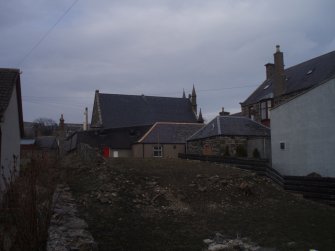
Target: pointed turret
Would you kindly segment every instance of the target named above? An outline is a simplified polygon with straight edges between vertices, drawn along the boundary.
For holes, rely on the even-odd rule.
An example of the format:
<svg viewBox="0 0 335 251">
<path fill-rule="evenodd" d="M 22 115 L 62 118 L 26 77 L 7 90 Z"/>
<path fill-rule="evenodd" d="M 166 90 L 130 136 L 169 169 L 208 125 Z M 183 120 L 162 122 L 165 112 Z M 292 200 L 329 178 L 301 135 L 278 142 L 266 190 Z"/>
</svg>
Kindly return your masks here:
<svg viewBox="0 0 335 251">
<path fill-rule="evenodd" d="M 201 107 L 200 109 L 198 119 L 198 123 L 204 123 L 204 120 L 202 114 Z"/>
<path fill-rule="evenodd" d="M 192 110 L 193 108 L 194 113 L 197 114 L 197 106 L 196 93 L 194 85 L 193 86 L 191 98 Z"/>
</svg>

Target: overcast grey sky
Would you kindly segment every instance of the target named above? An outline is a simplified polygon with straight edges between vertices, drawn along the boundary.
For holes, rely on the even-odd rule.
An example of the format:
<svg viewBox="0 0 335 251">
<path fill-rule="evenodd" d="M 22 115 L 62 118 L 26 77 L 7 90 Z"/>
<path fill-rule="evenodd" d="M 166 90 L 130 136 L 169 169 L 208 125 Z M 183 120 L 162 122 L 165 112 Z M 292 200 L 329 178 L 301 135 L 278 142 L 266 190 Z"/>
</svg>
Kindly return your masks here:
<svg viewBox="0 0 335 251">
<path fill-rule="evenodd" d="M 31 121 L 39 117 L 50 117 L 58 122 L 60 114 L 64 114 L 65 122 L 82 122 L 85 106 L 89 108 L 90 115 L 93 107 L 94 93 L 97 88 L 103 93 L 134 94 L 181 97 L 183 89 L 189 94 L 194 83 L 198 96 L 198 105 L 202 110 L 205 119 L 210 120 L 220 111 L 222 106 L 232 113 L 240 111 L 240 104 L 265 78 L 265 63 L 272 62 L 276 44 L 281 44 L 286 68 L 335 49 L 335 0 L 329 0 L 141 0 L 99 0 L 95 1 L 81 0 L 2 0 L 0 4 L 0 67 L 22 69 L 21 81 L 23 101 L 24 121 Z"/>
</svg>

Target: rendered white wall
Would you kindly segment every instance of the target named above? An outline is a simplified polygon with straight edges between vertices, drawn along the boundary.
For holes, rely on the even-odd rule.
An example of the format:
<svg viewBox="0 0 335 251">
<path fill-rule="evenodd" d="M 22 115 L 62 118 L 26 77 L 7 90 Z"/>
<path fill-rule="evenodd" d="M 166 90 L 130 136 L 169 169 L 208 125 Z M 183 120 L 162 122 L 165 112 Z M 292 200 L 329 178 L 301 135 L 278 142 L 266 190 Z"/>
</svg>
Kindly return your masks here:
<svg viewBox="0 0 335 251">
<path fill-rule="evenodd" d="M 271 131 L 272 167 L 284 175 L 289 175 L 304 176 L 309 174 L 315 172 L 325 177 L 335 177 L 335 79 L 333 79 L 315 88 L 272 110 L 271 117 Z M 285 151 L 280 149 L 280 142 L 284 142 L 286 147 Z"/>
<path fill-rule="evenodd" d="M 16 166 L 18 172 L 20 165 L 20 140 L 21 136 L 20 135 L 19 116 L 18 112 L 17 99 L 16 88 L 14 88 L 10 102 L 4 114 L 1 124 L 2 137 L 1 142 L 2 145 L 1 150 L 1 166 L 4 167 L 4 175 L 8 178 L 10 174 L 10 170 L 12 170 L 14 164 L 13 155 L 18 156 Z M 3 181 L 1 176 L 0 183 L 2 189 L 3 187 Z"/>
</svg>

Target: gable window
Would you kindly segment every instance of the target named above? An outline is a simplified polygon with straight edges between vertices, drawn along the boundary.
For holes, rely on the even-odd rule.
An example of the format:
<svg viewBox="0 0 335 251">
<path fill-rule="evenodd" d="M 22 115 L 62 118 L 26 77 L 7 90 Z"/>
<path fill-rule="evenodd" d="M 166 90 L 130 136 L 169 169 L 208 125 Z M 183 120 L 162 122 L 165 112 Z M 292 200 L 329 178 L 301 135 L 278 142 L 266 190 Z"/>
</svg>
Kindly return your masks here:
<svg viewBox="0 0 335 251">
<path fill-rule="evenodd" d="M 272 107 L 272 100 L 264 100 L 266 101 L 262 101 L 260 105 L 260 108 L 261 120 L 270 119 L 270 110 Z"/>
<path fill-rule="evenodd" d="M 154 146 L 153 149 L 153 157 L 163 157 L 163 147 L 161 146 Z"/>
</svg>

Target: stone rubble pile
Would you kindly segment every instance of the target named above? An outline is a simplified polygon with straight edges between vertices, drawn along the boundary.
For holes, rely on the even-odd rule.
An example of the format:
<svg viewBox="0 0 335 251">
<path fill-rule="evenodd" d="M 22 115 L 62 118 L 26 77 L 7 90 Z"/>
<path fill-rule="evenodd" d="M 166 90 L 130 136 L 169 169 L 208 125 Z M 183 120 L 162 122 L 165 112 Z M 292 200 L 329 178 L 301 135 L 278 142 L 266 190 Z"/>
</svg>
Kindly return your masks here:
<svg viewBox="0 0 335 251">
<path fill-rule="evenodd" d="M 58 185 L 54 194 L 53 201 L 53 213 L 51 219 L 50 225 L 48 230 L 48 234 L 47 251 L 65 251 L 69 250 L 84 251 L 93 251 L 97 250 L 97 246 L 91 234 L 87 231 L 88 225 L 84 220 L 77 217 L 77 210 L 75 202 L 68 186 L 63 184 Z"/>
<path fill-rule="evenodd" d="M 227 238 L 223 235 L 219 233 L 216 233 L 213 239 L 206 239 L 202 241 L 207 245 L 208 245 L 208 248 L 203 251 L 231 251 L 235 250 L 244 251 L 277 251 L 277 249 L 273 248 L 267 248 L 261 247 L 258 245 L 252 242 L 247 238 L 239 238 L 233 239 Z"/>
</svg>

